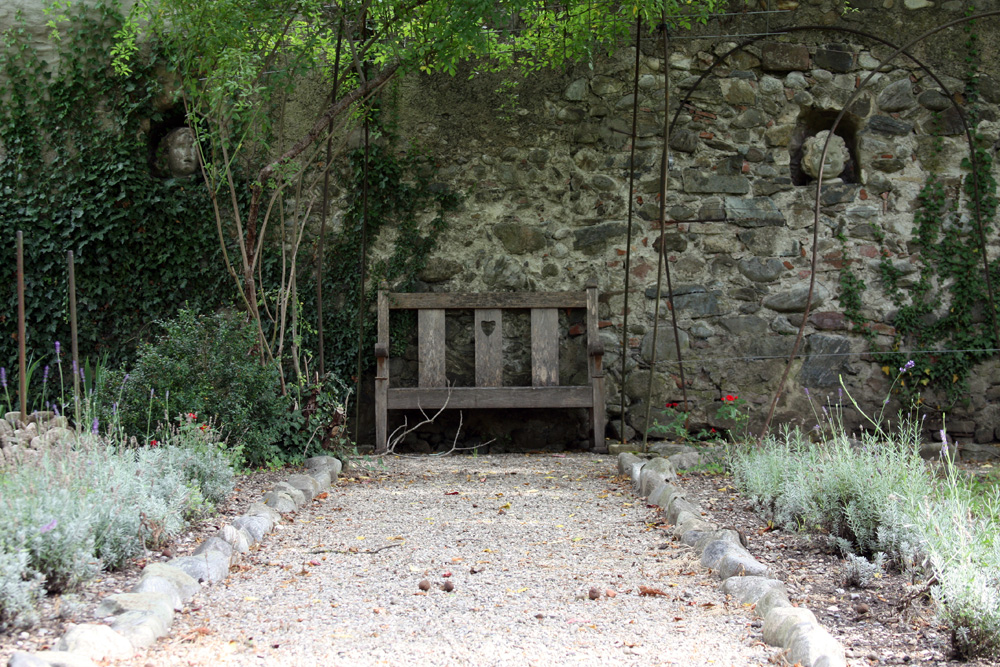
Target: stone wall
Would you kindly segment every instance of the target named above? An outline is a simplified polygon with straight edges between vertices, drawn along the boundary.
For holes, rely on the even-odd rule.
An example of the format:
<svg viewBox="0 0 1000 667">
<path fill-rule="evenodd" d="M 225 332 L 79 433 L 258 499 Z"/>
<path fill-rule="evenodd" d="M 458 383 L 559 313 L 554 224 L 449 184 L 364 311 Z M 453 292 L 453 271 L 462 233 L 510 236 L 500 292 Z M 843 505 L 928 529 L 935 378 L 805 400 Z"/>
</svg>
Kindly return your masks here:
<svg viewBox="0 0 1000 667">
<path fill-rule="evenodd" d="M 829 127 L 859 85 L 893 49 L 870 39 L 833 28 L 859 29 L 898 43 L 963 15 L 963 3 L 920 0 L 858 0 L 848 12 L 830 0 L 781 3 L 791 11 L 718 20 L 697 33 L 677 33 L 665 62 L 662 43 L 652 34 L 641 43 L 636 152 L 631 162 L 633 46 L 589 63 L 526 80 L 512 93 L 500 92 L 499 76 L 413 77 L 399 83 L 395 113 L 405 138 L 416 141 L 437 158 L 439 184 L 465 196 L 434 259 L 420 277 L 420 289 L 448 291 L 574 290 L 596 277 L 601 291 L 601 336 L 605 344 L 611 436 L 642 431 L 649 385 L 654 419 L 664 404 L 681 401 L 675 343 L 664 285 L 655 347 L 653 340 L 659 248 L 668 263 L 694 429 L 715 426 L 720 397 L 733 393 L 749 401 L 754 426 L 762 423 L 801 322 L 810 271 L 815 181 L 801 165 L 805 140 Z M 910 53 L 942 76 L 943 91 L 910 59 L 898 58 L 875 75 L 837 129 L 848 151 L 842 182 L 824 185 L 819 230 L 817 282 L 803 343 L 776 412 L 776 422 L 812 426 L 821 404 L 842 405 L 848 425 L 864 425 L 859 413 L 840 393 L 840 378 L 865 412 L 895 414 L 897 403 L 883 404 L 891 379 L 866 355 L 869 343 L 851 332 L 838 300 L 840 268 L 847 262 L 868 285 L 863 305 L 884 346 L 892 343 L 894 308 L 878 288 L 879 230 L 897 268 L 916 274 L 920 251 L 910 243 L 918 192 L 931 170 L 956 187 L 967 148 L 949 98 L 965 103 L 963 32 L 956 27 L 914 45 Z M 575 443 L 586 437 L 586 420 L 576 413 L 566 419 L 503 414 L 465 417 L 469 436 L 526 446 Z M 1000 366 L 991 362 L 976 368 L 967 399 L 948 416 L 948 430 L 980 443 L 993 442 L 1000 427 Z M 994 143 L 1000 136 L 998 18 L 979 22 L 983 60 L 981 133 Z M 666 221 L 660 224 L 658 199 L 662 132 L 679 107 L 680 113 L 672 134 Z M 697 79 L 744 35 L 772 32 L 780 26 L 820 25 L 832 29 L 765 36 L 716 67 L 696 89 Z M 41 46 L 47 31 L 37 0 L 16 0 L 0 9 L 0 29 L 8 25 L 15 9 L 26 7 Z M 628 330 L 623 338 L 630 165 L 634 176 Z M 410 438 L 419 447 L 447 445 L 450 423 L 439 423 Z M 324 87 L 309 81 L 299 95 L 304 118 L 319 106 Z M 394 377 L 413 380 L 415 360 L 412 348 L 393 362 Z M 449 328 L 452 352 L 468 347 L 461 322 Z M 569 378 L 583 367 L 581 355 L 570 352 L 561 373 Z M 526 354 L 514 354 L 510 377 L 524 377 Z M 394 235 L 389 229 L 376 242 L 377 252 L 387 253 Z M 453 353 L 448 372 L 461 376 L 464 363 Z M 575 323 L 567 319 L 565 348 L 570 344 Z M 926 422 L 928 430 L 941 426 L 933 414 Z M 372 425 L 362 424 L 360 442 Z M 995 9 L 995 0 L 977 9 Z"/>
<path fill-rule="evenodd" d="M 641 44 L 628 330 L 621 369 L 634 49 L 622 48 L 609 58 L 523 83 L 514 110 L 489 77 L 426 78 L 405 83 L 397 114 L 406 134 L 437 157 L 442 184 L 465 194 L 464 210 L 457 213 L 421 288 L 429 290 L 578 290 L 589 277 L 599 280 L 612 436 L 620 431 L 621 391 L 625 393 L 627 436 L 642 430 L 650 372 L 654 419 L 664 404 L 682 400 L 664 282 L 654 367 L 652 361 L 659 236 L 669 265 L 689 398 L 694 405 L 692 429 L 715 426 L 720 397 L 733 393 L 749 401 L 754 424 L 762 423 L 801 322 L 810 273 L 815 181 L 800 165 L 804 140 L 828 128 L 859 85 L 893 49 L 856 35 L 816 31 L 764 38 L 726 60 L 695 90 L 696 79 L 736 40 L 672 39 L 668 63 L 662 59 L 662 44 L 652 35 Z M 901 57 L 878 72 L 849 109 L 837 132 L 846 142 L 848 163 L 840 181 L 824 185 L 819 228 L 817 282 L 803 342 L 776 413 L 776 422 L 813 426 L 822 404 L 841 405 L 849 426 L 863 426 L 862 418 L 840 391 L 840 378 L 865 412 L 895 415 L 898 403 L 883 404 L 891 379 L 866 354 L 870 344 L 850 331 L 838 301 L 840 268 L 846 261 L 868 285 L 863 305 L 883 347 L 892 344 L 894 307 L 878 288 L 879 228 L 896 267 L 915 277 L 920 254 L 910 241 L 917 195 L 931 170 L 955 188 L 968 147 L 948 98 L 963 100 L 961 27 L 912 48 L 943 80 L 942 92 L 914 62 Z M 785 25 L 819 24 L 861 29 L 898 42 L 962 14 L 960 5 L 887 1 L 847 16 L 820 2 L 778 16 Z M 956 406 L 948 417 L 949 430 L 975 442 L 993 442 L 1000 422 L 1000 411 L 990 400 L 1000 393 L 1000 368 L 992 362 L 976 368 L 967 405 Z M 994 142 L 1000 135 L 995 106 L 1000 100 L 993 22 L 980 22 L 985 51 L 980 132 Z M 659 224 L 658 194 L 663 125 L 682 106 L 672 137 L 666 225 Z M 931 414 L 926 428 L 940 428 L 940 419 Z M 933 150 L 934 134 L 943 135 L 941 151 Z M 664 88 L 670 89 L 670 113 L 665 113 Z M 763 25 L 747 24 L 742 31 L 763 31 Z"/>
</svg>

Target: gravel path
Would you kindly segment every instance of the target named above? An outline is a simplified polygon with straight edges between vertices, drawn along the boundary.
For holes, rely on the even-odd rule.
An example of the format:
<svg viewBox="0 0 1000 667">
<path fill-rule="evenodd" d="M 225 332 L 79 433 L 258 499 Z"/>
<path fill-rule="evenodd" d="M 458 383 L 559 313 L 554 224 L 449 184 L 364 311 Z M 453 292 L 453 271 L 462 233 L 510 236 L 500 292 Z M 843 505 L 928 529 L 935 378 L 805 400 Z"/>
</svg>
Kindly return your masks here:
<svg viewBox="0 0 1000 667">
<path fill-rule="evenodd" d="M 327 495 L 299 511 L 245 558 L 224 584 L 205 589 L 188 612 L 179 615 L 169 636 L 126 665 L 561 665 L 765 665 L 775 656 L 775 649 L 763 646 L 748 611 L 725 601 L 714 580 L 695 563 L 688 551 L 656 526 L 658 512 L 633 495 L 627 482 L 616 478 L 613 457 L 573 454 L 437 458 L 391 458 L 384 469 L 344 475 Z"/>
</svg>

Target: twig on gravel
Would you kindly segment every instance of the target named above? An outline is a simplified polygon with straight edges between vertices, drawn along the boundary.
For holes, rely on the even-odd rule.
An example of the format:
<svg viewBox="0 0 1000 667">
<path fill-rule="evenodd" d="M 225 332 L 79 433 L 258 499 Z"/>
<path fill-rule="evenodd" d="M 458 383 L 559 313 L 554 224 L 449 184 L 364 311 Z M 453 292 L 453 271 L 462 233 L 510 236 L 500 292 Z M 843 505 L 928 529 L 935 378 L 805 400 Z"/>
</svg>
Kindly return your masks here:
<svg viewBox="0 0 1000 667">
<path fill-rule="evenodd" d="M 416 456 L 412 455 L 399 455 L 395 453 L 396 446 L 410 433 L 427 424 L 434 422 L 443 410 L 447 408 L 447 404 L 450 399 L 450 386 L 448 400 L 433 416 L 428 416 L 424 409 L 419 408 L 424 420 L 410 428 L 404 416 L 404 423 L 391 434 L 385 454 L 390 454 L 418 458 L 423 455 Z M 490 444 L 496 440 L 495 438 L 469 447 L 458 447 L 458 439 L 464 422 L 463 412 L 459 410 L 459 423 L 450 450 L 429 454 L 433 457 L 446 457 L 456 452 L 476 450 Z"/>
<path fill-rule="evenodd" d="M 897 612 L 901 612 L 907 608 L 916 599 L 929 593 L 934 585 L 938 584 L 938 580 L 936 576 L 932 576 L 923 586 L 900 599 L 895 606 Z"/>
<path fill-rule="evenodd" d="M 390 548 L 402 546 L 402 543 L 392 543 L 373 549 L 363 549 L 365 550 L 355 549 L 342 550 L 334 549 L 320 549 L 311 551 L 312 554 L 329 553 L 352 554 L 373 554 Z"/>
</svg>

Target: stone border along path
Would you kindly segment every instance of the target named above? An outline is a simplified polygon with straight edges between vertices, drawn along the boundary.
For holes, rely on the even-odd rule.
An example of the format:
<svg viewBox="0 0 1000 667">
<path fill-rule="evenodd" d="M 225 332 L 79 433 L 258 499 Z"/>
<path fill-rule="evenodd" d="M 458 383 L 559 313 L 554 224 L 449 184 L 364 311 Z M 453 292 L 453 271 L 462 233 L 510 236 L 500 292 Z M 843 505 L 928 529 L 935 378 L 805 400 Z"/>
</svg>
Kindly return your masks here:
<svg viewBox="0 0 1000 667">
<path fill-rule="evenodd" d="M 228 578 L 230 568 L 281 521 L 280 513 L 294 511 L 330 487 L 342 471 L 340 460 L 323 456 L 307 460 L 308 475 L 294 474 L 265 494 L 263 503 L 255 503 L 245 514 L 219 529 L 218 536 L 209 537 L 190 555 L 147 565 L 132 592 L 108 596 L 97 609 L 97 615 L 108 619 L 111 624 L 83 624 L 73 627 L 56 643 L 56 650 L 31 653 L 15 652 L 8 661 L 8 667 L 96 667 L 96 662 L 128 658 L 168 633 L 175 613 L 201 589 L 201 583 L 216 584 Z M 847 667 L 844 649 L 818 622 L 811 610 L 791 605 L 782 582 L 768 577 L 768 570 L 746 550 L 737 531 L 719 527 L 702 519 L 700 509 L 684 499 L 684 492 L 672 483 L 678 478 L 672 460 L 687 454 L 648 459 L 622 452 L 617 459 L 619 473 L 631 477 L 634 491 L 652 504 L 664 509 L 667 522 L 674 525 L 673 534 L 700 556 L 700 562 L 722 580 L 721 591 L 752 607 L 755 614 L 763 618 L 763 641 L 785 649 L 784 660 L 805 667 Z"/>
<path fill-rule="evenodd" d="M 763 618 L 763 639 L 767 644 L 787 649 L 784 659 L 791 664 L 807 667 L 847 667 L 844 647 L 819 624 L 814 614 L 806 608 L 793 606 L 789 600 L 783 582 L 768 577 L 768 568 L 756 560 L 746 549 L 739 533 L 731 529 L 723 529 L 702 519 L 700 509 L 685 499 L 683 490 L 671 483 L 677 479 L 676 471 L 671 460 L 688 454 L 676 454 L 667 458 L 657 457 L 646 459 L 630 453 L 621 453 L 618 457 L 618 469 L 621 474 L 630 476 L 635 492 L 652 504 L 664 508 L 666 521 L 674 526 L 673 534 L 699 554 L 701 564 L 722 579 L 721 590 L 753 608 L 755 614 Z"/>
<path fill-rule="evenodd" d="M 215 584 L 226 580 L 233 565 L 281 521 L 281 513 L 292 512 L 329 488 L 343 470 L 340 460 L 327 456 L 318 456 L 305 461 L 309 473 L 292 475 L 264 495 L 264 503 L 254 503 L 244 514 L 201 543 L 192 555 L 175 558 L 166 563 L 151 563 L 144 568 L 140 579 L 129 593 L 110 595 L 97 607 L 96 616 L 109 620 L 110 624 L 81 624 L 75 626 L 56 642 L 56 650 L 31 653 L 15 652 L 8 661 L 8 667 L 97 667 L 96 662 L 129 658 L 168 633 L 174 616 L 201 588 L 202 583 Z"/>
</svg>

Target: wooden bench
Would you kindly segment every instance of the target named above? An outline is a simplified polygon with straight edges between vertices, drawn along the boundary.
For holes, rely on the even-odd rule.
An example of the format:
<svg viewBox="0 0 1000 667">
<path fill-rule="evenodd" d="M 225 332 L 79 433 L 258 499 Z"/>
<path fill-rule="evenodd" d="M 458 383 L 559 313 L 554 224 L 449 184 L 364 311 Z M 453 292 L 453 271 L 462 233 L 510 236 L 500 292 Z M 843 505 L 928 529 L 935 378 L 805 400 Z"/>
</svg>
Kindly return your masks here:
<svg viewBox="0 0 1000 667">
<path fill-rule="evenodd" d="M 589 408 L 594 450 L 604 452 L 605 412 L 603 350 L 598 333 L 598 291 L 595 283 L 588 283 L 586 291 L 570 292 L 503 293 L 393 293 L 383 284 L 378 295 L 378 336 L 375 348 L 377 366 L 375 384 L 376 420 L 376 453 L 387 450 L 387 411 L 391 409 L 562 408 Z M 389 313 L 397 309 L 417 310 L 418 324 L 418 387 L 391 387 L 389 375 Z M 448 386 L 445 368 L 445 310 L 474 310 L 475 386 Z M 503 386 L 502 311 L 513 309 L 530 310 L 532 386 Z M 586 309 L 588 385 L 560 386 L 558 310 L 574 308 Z"/>
</svg>

